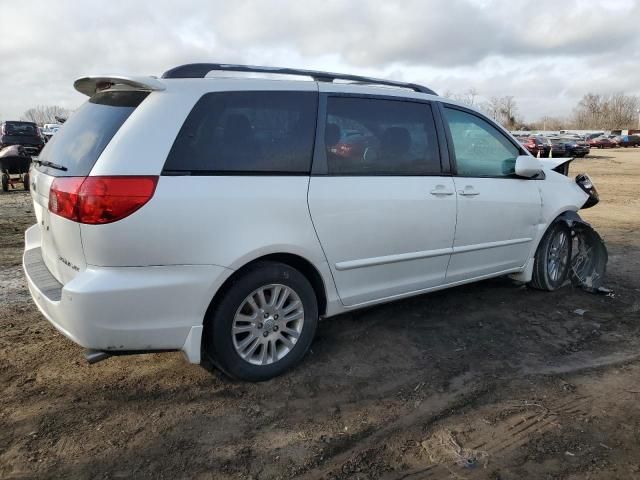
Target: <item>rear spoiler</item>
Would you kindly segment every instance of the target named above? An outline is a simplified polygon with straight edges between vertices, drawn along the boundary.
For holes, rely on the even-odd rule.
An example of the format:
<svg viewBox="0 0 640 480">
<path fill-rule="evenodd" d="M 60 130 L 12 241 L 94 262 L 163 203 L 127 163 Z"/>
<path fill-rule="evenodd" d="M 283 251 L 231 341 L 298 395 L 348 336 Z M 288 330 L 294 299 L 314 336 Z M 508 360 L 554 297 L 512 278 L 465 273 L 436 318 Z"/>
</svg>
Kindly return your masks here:
<svg viewBox="0 0 640 480">
<path fill-rule="evenodd" d="M 77 79 L 74 83 L 74 88 L 78 91 L 88 96 L 93 96 L 96 92 L 110 88 L 116 85 L 124 85 L 138 90 L 159 91 L 165 90 L 165 84 L 156 78 L 149 76 L 126 76 L 108 75 L 106 76 L 90 76 Z"/>
</svg>

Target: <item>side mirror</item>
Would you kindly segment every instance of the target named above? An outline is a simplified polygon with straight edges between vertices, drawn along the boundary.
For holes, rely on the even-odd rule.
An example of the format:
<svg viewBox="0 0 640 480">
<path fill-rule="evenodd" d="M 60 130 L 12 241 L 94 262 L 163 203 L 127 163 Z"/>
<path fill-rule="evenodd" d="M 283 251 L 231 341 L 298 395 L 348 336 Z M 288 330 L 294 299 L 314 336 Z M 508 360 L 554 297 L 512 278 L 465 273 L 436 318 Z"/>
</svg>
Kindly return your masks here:
<svg viewBox="0 0 640 480">
<path fill-rule="evenodd" d="M 517 176 L 529 178 L 535 177 L 537 175 L 541 172 L 543 168 L 541 162 L 537 158 L 527 155 L 521 155 L 516 158 L 515 165 L 515 173 Z"/>
</svg>

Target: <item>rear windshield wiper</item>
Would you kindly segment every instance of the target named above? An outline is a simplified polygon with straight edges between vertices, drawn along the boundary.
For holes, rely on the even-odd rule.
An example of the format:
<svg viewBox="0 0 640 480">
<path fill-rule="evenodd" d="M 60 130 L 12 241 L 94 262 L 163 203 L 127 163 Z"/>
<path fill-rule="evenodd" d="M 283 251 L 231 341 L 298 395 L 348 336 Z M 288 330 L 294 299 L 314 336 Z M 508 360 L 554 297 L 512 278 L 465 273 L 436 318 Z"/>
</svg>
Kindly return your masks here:
<svg viewBox="0 0 640 480">
<path fill-rule="evenodd" d="M 63 171 L 67 171 L 69 169 L 68 168 L 62 165 L 54 163 L 49 161 L 36 159 L 33 159 L 32 161 L 42 166 L 48 167 L 59 170 Z"/>
</svg>

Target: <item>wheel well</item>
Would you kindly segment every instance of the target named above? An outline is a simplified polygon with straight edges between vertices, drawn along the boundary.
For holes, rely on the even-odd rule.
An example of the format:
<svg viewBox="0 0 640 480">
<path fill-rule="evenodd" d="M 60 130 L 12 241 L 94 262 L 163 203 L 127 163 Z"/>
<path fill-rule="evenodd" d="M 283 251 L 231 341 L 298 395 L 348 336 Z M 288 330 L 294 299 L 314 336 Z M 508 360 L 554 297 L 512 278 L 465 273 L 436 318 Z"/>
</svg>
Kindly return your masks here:
<svg viewBox="0 0 640 480">
<path fill-rule="evenodd" d="M 283 263 L 301 272 L 311 284 L 316 296 L 318 304 L 318 311 L 321 316 L 325 314 L 327 305 L 326 292 L 323 279 L 315 267 L 307 260 L 295 254 L 283 253 L 276 253 L 267 255 L 257 258 L 246 264 L 234 272 L 223 284 L 218 290 L 214 296 L 207 310 L 207 317 L 215 306 L 220 298 L 235 280 L 255 264 L 259 262 L 268 261 Z M 205 322 L 205 328 L 207 328 L 207 322 Z"/>
</svg>

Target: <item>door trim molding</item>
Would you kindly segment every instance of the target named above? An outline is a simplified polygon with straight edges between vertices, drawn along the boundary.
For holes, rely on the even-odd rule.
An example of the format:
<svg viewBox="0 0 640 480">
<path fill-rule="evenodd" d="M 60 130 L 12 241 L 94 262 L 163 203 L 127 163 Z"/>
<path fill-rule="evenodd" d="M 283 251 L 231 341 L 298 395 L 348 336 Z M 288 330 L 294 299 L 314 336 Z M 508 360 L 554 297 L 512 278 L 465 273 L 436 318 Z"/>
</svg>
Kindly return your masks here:
<svg viewBox="0 0 640 480">
<path fill-rule="evenodd" d="M 335 264 L 335 269 L 341 271 L 408 261 L 454 254 L 459 253 L 463 253 L 494 248 L 513 245 L 526 243 L 532 241 L 532 237 L 515 239 L 462 246 L 424 251 L 413 252 L 361 259 L 344 261 Z"/>
<path fill-rule="evenodd" d="M 430 258 L 440 256 L 449 255 L 453 252 L 453 248 L 443 248 L 434 250 L 422 251 L 391 255 L 339 262 L 335 264 L 335 268 L 340 271 L 387 264 L 426 258 Z"/>
<path fill-rule="evenodd" d="M 490 242 L 454 247 L 453 252 L 454 254 L 459 253 L 463 253 L 481 250 L 494 248 L 513 245 L 526 243 L 531 242 L 534 238 L 519 238 L 515 239 L 500 241 Z"/>
</svg>

